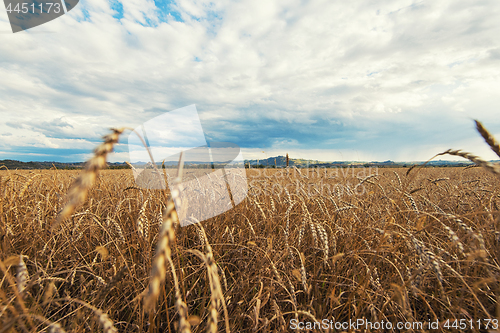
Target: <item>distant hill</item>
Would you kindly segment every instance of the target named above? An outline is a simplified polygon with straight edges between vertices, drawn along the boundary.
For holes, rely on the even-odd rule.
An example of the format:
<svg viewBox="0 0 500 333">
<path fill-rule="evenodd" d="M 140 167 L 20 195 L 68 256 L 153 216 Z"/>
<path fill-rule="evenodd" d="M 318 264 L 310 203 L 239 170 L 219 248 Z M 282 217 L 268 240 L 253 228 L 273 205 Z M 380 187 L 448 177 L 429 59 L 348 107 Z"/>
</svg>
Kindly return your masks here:
<svg viewBox="0 0 500 333">
<path fill-rule="evenodd" d="M 296 159 L 290 157 L 289 162 L 290 167 L 294 166 L 299 168 L 312 167 L 327 167 L 325 168 L 338 167 L 409 167 L 413 165 L 419 165 L 425 163 L 420 161 L 408 162 L 396 162 L 389 160 L 381 162 L 374 161 L 370 162 L 356 161 L 346 161 L 324 162 L 316 160 Z M 62 169 L 81 169 L 85 166 L 85 162 L 64 163 L 60 162 L 24 162 L 6 159 L 7 160 L 0 160 L 0 168 L 12 170 L 19 169 L 49 169 L 53 168 Z M 277 156 L 260 160 L 256 159 L 250 160 L 245 160 L 245 166 L 249 165 L 253 168 L 260 167 L 286 167 L 286 156 Z M 460 161 L 451 161 L 435 160 L 427 163 L 427 166 L 452 167 L 462 167 L 474 164 L 468 160 Z M 113 169 L 124 169 L 129 168 L 126 163 L 117 162 L 115 163 L 108 163 L 108 168 Z M 185 165 L 185 167 L 200 167 L 206 164 L 201 162 L 192 162 Z M 165 163 L 167 167 L 175 167 L 177 162 Z M 135 166 L 143 166 L 147 163 L 134 163 Z M 493 163 L 500 163 L 500 160 L 492 160 Z M 156 164 L 161 168 L 161 163 Z"/>
<path fill-rule="evenodd" d="M 250 163 L 251 166 L 263 165 L 264 166 L 272 166 L 276 165 L 277 167 L 281 167 L 286 166 L 286 156 L 277 156 L 275 157 L 271 157 L 266 159 L 258 160 L 257 159 L 251 160 L 245 160 L 245 165 L 247 165 Z M 294 166 L 298 160 L 296 160 L 290 159 L 289 164 L 290 166 Z"/>
<path fill-rule="evenodd" d="M 299 168 L 308 167 L 324 167 L 328 168 L 335 167 L 348 167 L 346 166 L 361 167 L 409 167 L 413 165 L 419 165 L 425 163 L 421 161 L 405 162 L 396 162 L 389 160 L 381 162 L 375 161 L 368 162 L 366 161 L 343 161 L 327 162 L 315 160 L 298 159 L 290 158 L 289 163 L 290 167 L 294 166 Z M 245 165 L 250 164 L 251 167 L 286 167 L 286 156 L 277 156 L 264 159 L 245 160 Z M 459 161 L 453 161 L 435 160 L 427 163 L 426 166 L 457 167 L 472 165 L 473 163 L 467 160 Z M 489 161 L 495 163 L 500 161 Z"/>
<path fill-rule="evenodd" d="M 62 169 L 82 169 L 86 163 L 84 162 L 65 163 L 59 162 L 23 162 L 15 160 L 0 160 L 0 166 L 3 169 L 8 168 L 9 170 L 22 169 L 49 169 L 53 168 Z M 128 168 L 128 166 L 124 163 L 108 163 L 108 168 Z"/>
</svg>

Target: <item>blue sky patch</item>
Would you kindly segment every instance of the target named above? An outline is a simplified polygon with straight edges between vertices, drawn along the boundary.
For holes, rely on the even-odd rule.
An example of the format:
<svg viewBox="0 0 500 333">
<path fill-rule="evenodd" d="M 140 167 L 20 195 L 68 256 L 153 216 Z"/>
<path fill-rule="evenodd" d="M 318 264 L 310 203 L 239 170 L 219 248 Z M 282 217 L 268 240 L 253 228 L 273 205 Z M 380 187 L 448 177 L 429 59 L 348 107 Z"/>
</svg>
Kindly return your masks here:
<svg viewBox="0 0 500 333">
<path fill-rule="evenodd" d="M 116 19 L 119 20 L 123 18 L 124 16 L 123 10 L 123 6 L 121 2 L 119 1 L 112 1 L 111 3 L 111 7 L 115 12 L 116 13 L 112 16 Z"/>
<path fill-rule="evenodd" d="M 160 14 L 159 17 L 160 21 L 164 22 L 168 22 L 172 18 L 176 21 L 181 22 L 185 22 L 182 18 L 180 13 L 174 10 L 174 6 L 175 2 L 167 0 L 168 1 L 161 1 L 155 0 L 154 2 L 156 7 L 158 8 Z"/>
</svg>

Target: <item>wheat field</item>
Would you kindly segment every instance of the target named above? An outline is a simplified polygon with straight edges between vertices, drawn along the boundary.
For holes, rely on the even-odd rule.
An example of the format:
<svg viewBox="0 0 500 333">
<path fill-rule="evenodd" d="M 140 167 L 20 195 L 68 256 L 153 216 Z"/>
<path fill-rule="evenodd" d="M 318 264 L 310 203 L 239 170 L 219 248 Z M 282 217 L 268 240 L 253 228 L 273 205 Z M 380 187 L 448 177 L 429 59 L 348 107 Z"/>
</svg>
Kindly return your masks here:
<svg viewBox="0 0 500 333">
<path fill-rule="evenodd" d="M 41 171 L 0 170 L 0 332 L 286 332 L 295 330 L 315 332 L 366 331 L 462 331 L 481 332 L 498 329 L 500 282 L 500 189 L 498 175 L 479 167 L 451 168 L 417 168 L 247 169 L 248 195 L 239 205 L 223 214 L 197 224 L 179 227 L 173 205 L 175 192 L 137 188 L 131 170 L 103 170 L 87 185 L 80 171 L 49 170 Z M 402 329 L 335 327 L 333 323 L 344 323 L 350 320 L 364 320 L 373 323 L 424 323 Z M 74 201 L 75 187 L 89 192 Z M 310 326 L 324 321 L 331 323 L 329 327 Z M 465 322 L 466 328 L 451 327 Z"/>
<path fill-rule="evenodd" d="M 211 246 L 231 331 L 288 331 L 291 318 L 307 320 L 365 318 L 375 321 L 423 321 L 459 318 L 484 319 L 497 317 L 500 236 L 498 213 L 500 204 L 498 178 L 479 168 L 434 168 L 415 170 L 406 175 L 407 169 L 373 169 L 371 175 L 357 177 L 361 170 L 354 169 L 247 170 L 250 188 L 248 197 L 234 209 L 202 223 L 206 237 L 196 225 L 176 227 L 171 256 L 179 282 L 181 297 L 187 306 L 187 320 L 193 332 L 205 331 L 210 319 L 211 288 L 206 265 L 192 250 L 205 253 L 207 241 Z M 179 322 L 172 273 L 168 270 L 158 301 L 153 310 L 146 312 L 141 301 L 147 288 L 157 241 L 162 209 L 168 199 L 162 191 L 137 189 L 130 170 L 105 170 L 90 190 L 86 201 L 54 232 L 49 228 L 64 203 L 64 195 L 78 171 L 5 171 L 1 172 L 2 277 L 0 294 L 2 331 L 48 331 L 58 325 L 66 331 L 83 332 L 107 328 L 100 320 L 104 313 L 118 331 L 176 331 Z M 220 321 L 214 331 L 225 331 L 223 306 L 216 303 Z M 323 187 L 311 187 L 306 185 L 322 183 Z"/>
</svg>

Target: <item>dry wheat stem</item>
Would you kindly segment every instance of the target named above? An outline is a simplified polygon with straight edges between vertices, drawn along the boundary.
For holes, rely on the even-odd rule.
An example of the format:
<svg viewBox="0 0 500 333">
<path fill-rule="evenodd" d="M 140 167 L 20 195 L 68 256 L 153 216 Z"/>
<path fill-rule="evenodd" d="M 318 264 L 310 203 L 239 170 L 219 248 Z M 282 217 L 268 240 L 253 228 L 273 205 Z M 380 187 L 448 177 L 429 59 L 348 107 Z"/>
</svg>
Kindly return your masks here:
<svg viewBox="0 0 500 333">
<path fill-rule="evenodd" d="M 159 239 L 157 244 L 155 257 L 153 262 L 148 292 L 144 298 L 144 306 L 147 311 L 152 310 L 160 293 L 160 286 L 164 281 L 166 273 L 166 267 L 165 265 L 167 261 L 171 262 L 171 245 L 173 245 L 175 240 L 174 228 L 174 224 L 177 220 L 177 214 L 175 210 L 175 205 L 172 198 L 170 199 L 164 212 L 162 226 L 159 235 Z M 175 274 L 175 269 L 173 273 Z"/>
<path fill-rule="evenodd" d="M 106 166 L 106 158 L 109 153 L 113 151 L 114 145 L 118 142 L 120 134 L 122 134 L 125 128 L 121 128 L 117 129 L 112 129 L 113 132 L 104 137 L 104 142 L 94 150 L 94 155 L 87 163 L 85 169 L 81 175 L 71 186 L 68 193 L 68 201 L 62 210 L 58 215 L 55 222 L 52 226 L 52 229 L 56 228 L 60 223 L 71 215 L 79 204 L 85 200 L 89 189 L 94 183 L 97 177 L 98 171 Z"/>
<path fill-rule="evenodd" d="M 479 157 L 467 152 L 464 152 L 460 150 L 455 150 L 449 149 L 444 152 L 438 154 L 435 156 L 445 155 L 447 154 L 455 156 L 459 156 L 467 159 L 486 169 L 487 170 L 500 177 L 500 166 L 481 159 Z"/>
<path fill-rule="evenodd" d="M 204 256 L 211 289 L 211 296 L 210 313 L 208 325 L 208 332 L 217 332 L 217 317 L 218 313 L 217 308 L 220 301 L 224 312 L 226 333 L 230 333 L 229 317 L 225 300 L 222 290 L 222 288 L 218 274 L 218 270 L 214 259 L 213 254 L 212 248 L 209 242 L 204 229 L 202 225 L 198 221 L 197 225 L 203 234 L 206 242 L 205 244 L 206 252 Z"/>
<path fill-rule="evenodd" d="M 500 157 L 500 146 L 498 142 L 496 140 L 493 135 L 490 134 L 482 124 L 482 123 L 476 120 L 475 119 L 476 128 L 478 131 L 482 136 L 486 142 L 495 153 Z"/>
</svg>

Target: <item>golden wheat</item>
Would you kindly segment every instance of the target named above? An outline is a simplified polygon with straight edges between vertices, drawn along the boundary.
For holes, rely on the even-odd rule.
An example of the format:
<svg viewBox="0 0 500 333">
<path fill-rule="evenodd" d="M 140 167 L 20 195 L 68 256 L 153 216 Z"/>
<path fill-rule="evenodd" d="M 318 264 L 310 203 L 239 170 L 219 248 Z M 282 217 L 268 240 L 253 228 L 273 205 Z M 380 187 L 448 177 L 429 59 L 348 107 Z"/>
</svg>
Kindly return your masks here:
<svg viewBox="0 0 500 333">
<path fill-rule="evenodd" d="M 439 320 L 442 325 L 449 318 L 494 319 L 498 309 L 499 287 L 500 206 L 498 178 L 489 171 L 499 168 L 496 164 L 478 162 L 483 168 L 443 168 L 379 169 L 376 175 L 368 175 L 360 169 L 314 171 L 304 169 L 246 170 L 249 184 L 249 195 L 241 204 L 219 216 L 181 228 L 175 208 L 179 191 L 142 189 L 136 186 L 131 170 L 100 170 L 120 132 L 114 132 L 94 156 L 95 161 L 79 175 L 77 171 L 50 170 L 44 171 L 0 170 L 0 330 L 25 332 L 50 331 L 55 332 L 112 331 L 129 332 L 255 332 L 290 331 L 290 320 L 318 320 L 326 318 L 341 322 L 361 318 L 394 322 Z M 446 152 L 465 157 L 477 162 L 482 159 L 471 154 L 451 150 Z M 46 229 L 53 220 L 60 221 L 66 220 L 55 233 Z M 69 192 L 68 206 L 58 215 L 64 192 Z M 492 147 L 496 143 L 483 127 L 482 134 Z M 99 181 L 84 181 L 95 176 L 100 171 Z M 138 233 L 138 222 L 141 218 L 143 233 Z"/>
</svg>

